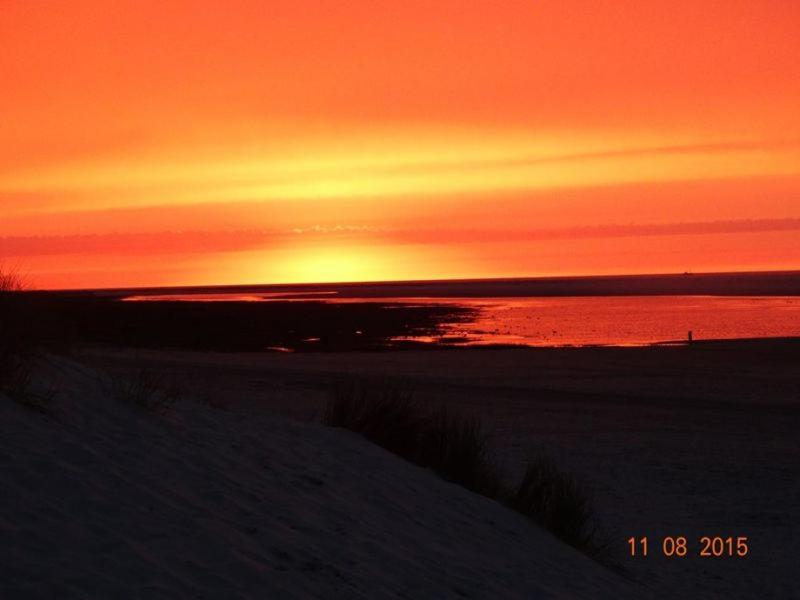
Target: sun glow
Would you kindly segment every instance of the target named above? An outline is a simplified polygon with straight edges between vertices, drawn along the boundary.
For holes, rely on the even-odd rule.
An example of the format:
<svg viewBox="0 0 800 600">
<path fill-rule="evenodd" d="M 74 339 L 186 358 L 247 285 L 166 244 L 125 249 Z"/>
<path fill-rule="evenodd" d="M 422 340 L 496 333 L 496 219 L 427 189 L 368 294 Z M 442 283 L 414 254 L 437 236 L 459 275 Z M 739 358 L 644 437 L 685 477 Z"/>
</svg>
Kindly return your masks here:
<svg viewBox="0 0 800 600">
<path fill-rule="evenodd" d="M 365 252 L 365 248 L 346 248 L 329 247 L 304 250 L 291 254 L 283 264 L 278 264 L 274 270 L 276 281 L 297 282 L 313 282 L 372 281 L 385 279 L 388 271 L 388 261 L 376 255 L 372 252 Z"/>
<path fill-rule="evenodd" d="M 381 250 L 364 245 L 339 245 L 313 246 L 293 244 L 282 248 L 268 249 L 245 253 L 238 253 L 226 257 L 223 262 L 213 267 L 218 277 L 221 272 L 225 281 L 251 283 L 267 281 L 279 283 L 326 283 L 356 281 L 377 281 L 392 277 L 396 272 L 393 268 L 391 256 Z"/>
</svg>

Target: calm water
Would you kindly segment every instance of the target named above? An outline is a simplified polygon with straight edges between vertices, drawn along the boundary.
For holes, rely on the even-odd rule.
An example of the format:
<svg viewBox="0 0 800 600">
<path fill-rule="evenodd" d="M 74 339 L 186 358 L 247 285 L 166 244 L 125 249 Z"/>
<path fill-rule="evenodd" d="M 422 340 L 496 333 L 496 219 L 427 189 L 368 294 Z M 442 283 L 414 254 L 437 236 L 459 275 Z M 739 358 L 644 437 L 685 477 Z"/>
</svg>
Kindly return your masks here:
<svg viewBox="0 0 800 600">
<path fill-rule="evenodd" d="M 301 301 L 398 303 L 420 305 L 455 305 L 470 309 L 469 318 L 460 322 L 443 322 L 439 335 L 401 338 L 424 342 L 462 345 L 517 344 L 534 346 L 587 345 L 639 345 L 686 340 L 688 332 L 692 331 L 694 340 L 800 336 L 800 297 L 649 296 L 506 298 L 339 298 L 327 293 L 299 296 L 291 294 L 222 294 L 133 297 L 128 300 L 255 301 Z"/>
<path fill-rule="evenodd" d="M 642 296 L 638 297 L 573 297 L 502 299 L 460 299 L 455 302 L 476 308 L 475 317 L 467 323 L 447 324 L 444 336 L 453 338 L 458 343 L 474 345 L 497 344 L 521 344 L 533 346 L 572 345 L 640 345 L 674 341 L 685 341 L 690 330 L 695 340 L 796 336 L 800 336 L 800 297 Z"/>
</svg>

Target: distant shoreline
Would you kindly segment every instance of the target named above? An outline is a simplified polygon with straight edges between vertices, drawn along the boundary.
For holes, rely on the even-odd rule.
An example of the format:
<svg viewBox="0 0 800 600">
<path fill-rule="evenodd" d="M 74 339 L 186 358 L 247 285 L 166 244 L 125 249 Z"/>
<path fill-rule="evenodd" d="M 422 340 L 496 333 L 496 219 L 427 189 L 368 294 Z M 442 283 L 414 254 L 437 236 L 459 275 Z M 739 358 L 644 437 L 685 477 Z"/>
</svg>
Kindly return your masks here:
<svg viewBox="0 0 800 600">
<path fill-rule="evenodd" d="M 587 276 L 403 281 L 335 283 L 194 286 L 69 290 L 44 290 L 34 293 L 43 294 L 121 298 L 132 295 L 243 293 L 285 293 L 290 300 L 292 294 L 302 295 L 325 292 L 340 298 L 388 298 L 419 297 L 442 298 L 482 297 L 592 296 L 685 295 L 764 296 L 800 296 L 800 271 L 764 271 L 760 272 L 741 272 Z"/>
<path fill-rule="evenodd" d="M 268 297 L 269 301 L 184 301 L 159 297 L 156 301 L 124 302 L 124 296 L 41 293 L 19 298 L 35 338 L 62 344 L 92 344 L 230 352 L 251 351 L 314 351 L 395 350 L 482 346 L 499 347 L 530 346 L 534 347 L 683 345 L 692 331 L 695 345 L 713 340 L 800 336 L 800 300 L 797 296 L 696 298 L 644 295 L 640 298 L 577 296 L 573 298 L 527 299 L 497 302 L 479 298 L 473 301 L 442 296 L 423 302 L 401 298 L 334 297 L 297 299 Z M 752 319 L 753 310 L 762 316 L 757 322 Z"/>
</svg>

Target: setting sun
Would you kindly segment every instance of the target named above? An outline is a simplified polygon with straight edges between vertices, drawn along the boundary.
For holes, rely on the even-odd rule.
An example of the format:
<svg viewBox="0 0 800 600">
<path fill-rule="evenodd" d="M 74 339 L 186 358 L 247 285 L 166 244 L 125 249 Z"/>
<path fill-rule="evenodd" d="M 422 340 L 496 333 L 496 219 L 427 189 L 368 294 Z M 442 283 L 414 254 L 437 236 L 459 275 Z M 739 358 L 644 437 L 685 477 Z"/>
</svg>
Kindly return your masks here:
<svg viewBox="0 0 800 600">
<path fill-rule="evenodd" d="M 371 251 L 366 247 L 326 247 L 294 248 L 290 246 L 279 252 L 262 257 L 263 265 L 260 270 L 261 275 L 259 279 L 285 283 L 359 281 L 373 281 L 385 279 L 392 272 L 389 257 Z M 240 276 L 247 277 L 246 273 L 258 273 L 259 269 L 254 266 L 252 270 L 245 267 Z"/>
</svg>

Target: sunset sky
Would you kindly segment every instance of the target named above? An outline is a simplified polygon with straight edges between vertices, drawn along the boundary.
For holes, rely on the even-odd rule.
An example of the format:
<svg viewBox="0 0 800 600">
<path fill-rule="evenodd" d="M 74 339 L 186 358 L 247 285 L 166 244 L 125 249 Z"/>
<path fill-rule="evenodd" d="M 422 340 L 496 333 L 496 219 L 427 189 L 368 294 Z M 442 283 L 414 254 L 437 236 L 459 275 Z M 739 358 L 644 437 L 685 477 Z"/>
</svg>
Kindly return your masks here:
<svg viewBox="0 0 800 600">
<path fill-rule="evenodd" d="M 796 0 L 548 1 L 170 1 L 0 0 L 0 264 L 24 270 L 37 288 L 340 281 L 778 269 L 800 269 L 800 4 Z"/>
</svg>

